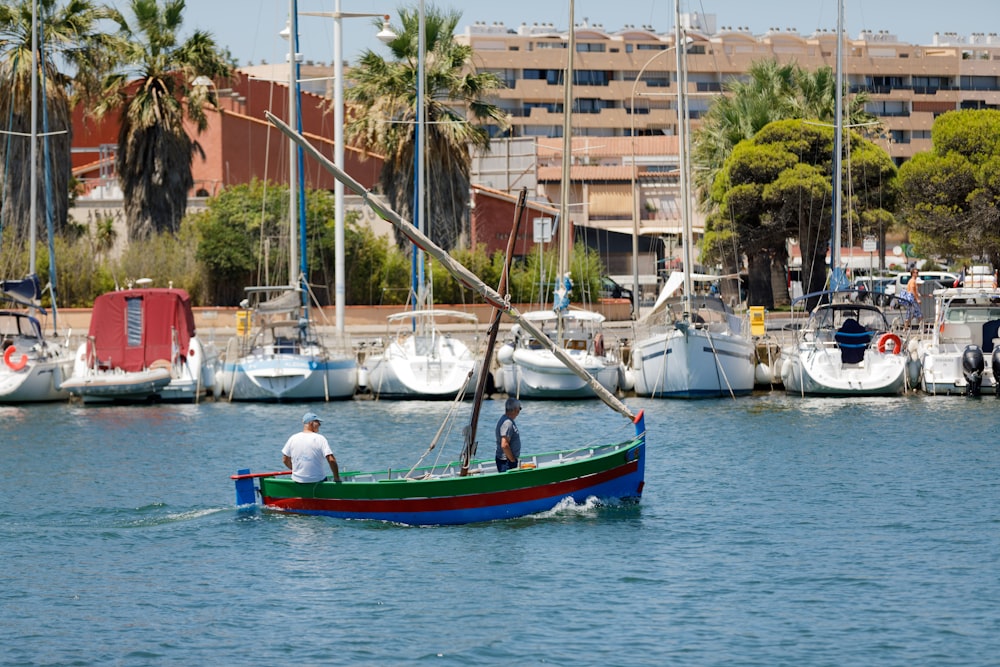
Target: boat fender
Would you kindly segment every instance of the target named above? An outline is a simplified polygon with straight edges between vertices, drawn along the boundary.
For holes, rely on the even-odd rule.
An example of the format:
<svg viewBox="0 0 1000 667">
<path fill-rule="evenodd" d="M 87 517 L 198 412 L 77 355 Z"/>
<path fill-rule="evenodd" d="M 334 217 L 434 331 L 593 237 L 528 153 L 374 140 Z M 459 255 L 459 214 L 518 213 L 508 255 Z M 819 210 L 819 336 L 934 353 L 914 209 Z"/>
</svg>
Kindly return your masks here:
<svg viewBox="0 0 1000 667">
<path fill-rule="evenodd" d="M 604 356 L 605 352 L 603 334 L 598 332 L 594 337 L 593 344 L 594 356 Z"/>
<path fill-rule="evenodd" d="M 10 345 L 4 353 L 3 358 L 5 364 L 13 371 L 17 372 L 22 370 L 26 367 L 28 360 L 27 355 L 22 353 L 20 358 L 17 362 L 13 361 L 13 356 L 16 352 L 16 348 L 14 345 Z"/>
<path fill-rule="evenodd" d="M 899 336 L 890 332 L 882 333 L 877 342 L 877 348 L 880 353 L 885 353 L 887 349 L 888 343 L 892 342 L 892 354 L 899 354 L 903 352 L 902 342 Z"/>
<path fill-rule="evenodd" d="M 508 364 L 512 362 L 514 350 L 513 346 L 504 344 L 497 352 L 497 358 L 499 362 L 503 364 Z"/>
</svg>

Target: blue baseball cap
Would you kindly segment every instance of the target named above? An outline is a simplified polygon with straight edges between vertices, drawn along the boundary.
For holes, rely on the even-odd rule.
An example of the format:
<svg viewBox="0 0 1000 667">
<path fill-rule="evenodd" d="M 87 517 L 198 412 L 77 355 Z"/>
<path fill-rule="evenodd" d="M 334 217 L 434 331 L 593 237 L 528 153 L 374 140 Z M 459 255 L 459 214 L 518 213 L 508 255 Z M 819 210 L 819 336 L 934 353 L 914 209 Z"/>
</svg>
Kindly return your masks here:
<svg viewBox="0 0 1000 667">
<path fill-rule="evenodd" d="M 303 424 L 307 424 L 313 422 L 313 421 L 322 422 L 319 416 L 312 412 L 308 412 L 303 415 L 302 422 Z"/>
</svg>

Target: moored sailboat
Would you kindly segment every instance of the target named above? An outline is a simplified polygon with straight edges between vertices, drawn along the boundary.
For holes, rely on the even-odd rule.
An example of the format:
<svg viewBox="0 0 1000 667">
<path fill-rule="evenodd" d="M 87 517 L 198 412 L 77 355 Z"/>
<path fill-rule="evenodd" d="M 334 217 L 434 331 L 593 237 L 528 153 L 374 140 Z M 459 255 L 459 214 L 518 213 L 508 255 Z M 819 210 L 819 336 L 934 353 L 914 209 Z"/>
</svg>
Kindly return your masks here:
<svg viewBox="0 0 1000 667">
<path fill-rule="evenodd" d="M 881 309 L 871 304 L 835 300 L 835 293 L 805 295 L 799 299 L 805 301 L 811 297 L 822 296 L 827 299 L 811 312 L 806 323 L 798 329 L 795 344 L 783 347 L 779 361 L 780 374 L 786 393 L 819 396 L 844 396 L 895 395 L 907 390 L 910 357 L 903 340 L 892 331 Z"/>
<path fill-rule="evenodd" d="M 476 386 L 481 365 L 465 341 L 442 331 L 437 323 L 450 320 L 478 324 L 478 318 L 471 313 L 434 307 L 432 284 L 429 278 L 425 278 L 424 252 L 414 244 L 411 248 L 411 287 L 407 310 L 388 316 L 388 336 L 381 350 L 370 352 L 365 359 L 366 388 L 377 398 L 398 399 L 449 399 L 466 395 L 468 388 Z M 421 232 L 430 236 L 428 229 L 430 218 L 426 204 L 426 155 L 427 137 L 430 127 L 427 123 L 424 24 L 421 20 L 418 38 L 418 56 L 416 102 L 416 121 L 414 125 L 416 163 L 414 223 Z"/>
<path fill-rule="evenodd" d="M 2 346 L 3 362 L 0 366 L 0 403 L 26 403 L 68 400 L 69 394 L 61 385 L 69 375 L 73 364 L 73 354 L 66 345 L 60 345 L 48 339 L 37 316 L 48 314 L 41 306 L 42 290 L 36 270 L 37 208 L 38 125 L 39 73 L 45 69 L 38 67 L 40 29 L 37 0 L 32 3 L 31 36 L 31 84 L 29 150 L 29 258 L 28 274 L 24 279 L 0 281 L 0 301 L 9 301 L 16 307 L 0 310 L 0 342 Z M 56 260 L 53 241 L 52 206 L 45 208 L 49 241 L 49 283 L 55 285 Z M 56 296 L 54 288 L 52 294 L 53 331 L 57 328 L 56 311 Z M 50 182 L 46 181 L 46 188 L 51 192 Z"/>
<path fill-rule="evenodd" d="M 606 343 L 602 331 L 603 315 L 584 309 L 570 307 L 570 293 L 572 286 L 569 268 L 573 242 L 573 231 L 569 213 L 569 195 L 571 186 L 573 85 L 575 45 L 575 27 L 571 20 L 564 87 L 562 171 L 558 239 L 559 250 L 556 288 L 554 292 L 552 309 L 534 311 L 525 315 L 558 348 L 588 374 L 607 392 L 618 392 L 624 378 L 624 370 L 616 350 Z M 515 325 L 511 331 L 511 336 L 497 353 L 498 371 L 497 386 L 512 396 L 557 399 L 596 398 L 591 382 L 583 381 L 566 367 L 565 361 L 523 326 Z"/>
<path fill-rule="evenodd" d="M 478 318 L 472 313 L 442 309 L 426 309 L 400 312 L 389 316 L 387 336 L 382 349 L 365 357 L 366 388 L 375 398 L 398 399 L 452 399 L 475 386 L 480 370 L 480 363 L 464 340 L 440 329 L 438 323 L 450 320 L 478 326 Z"/>
<path fill-rule="evenodd" d="M 289 145 L 289 272 L 287 285 L 246 287 L 248 298 L 243 316 L 249 320 L 227 346 L 217 389 L 230 400 L 251 401 L 324 400 L 351 398 L 357 389 L 358 363 L 352 351 L 339 334 L 333 344 L 322 336 L 313 318 L 307 277 L 308 267 L 305 250 L 306 216 L 304 182 L 298 168 L 302 153 L 290 139 Z M 301 124 L 298 109 L 299 87 L 298 62 L 295 55 L 298 51 L 297 2 L 289 0 L 289 59 L 288 116 L 291 122 Z"/>
<path fill-rule="evenodd" d="M 676 50 L 680 203 L 684 253 L 684 270 L 672 274 L 652 310 L 637 322 L 634 331 L 631 361 L 628 373 L 638 395 L 667 398 L 703 398 L 747 395 L 752 392 L 755 382 L 755 348 L 745 324 L 716 294 L 695 294 L 689 159 L 686 47 L 678 0 L 675 4 L 675 27 L 674 46 Z M 683 286 L 683 294 L 674 295 Z"/>
</svg>

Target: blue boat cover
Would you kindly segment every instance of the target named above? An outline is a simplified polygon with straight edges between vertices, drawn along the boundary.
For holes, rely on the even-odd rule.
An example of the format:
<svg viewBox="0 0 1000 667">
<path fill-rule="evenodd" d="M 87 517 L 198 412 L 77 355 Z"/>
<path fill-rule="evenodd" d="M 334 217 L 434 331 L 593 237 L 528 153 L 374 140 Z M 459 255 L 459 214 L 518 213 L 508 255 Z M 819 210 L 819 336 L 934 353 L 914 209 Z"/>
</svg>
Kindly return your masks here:
<svg viewBox="0 0 1000 667">
<path fill-rule="evenodd" d="M 872 340 L 872 332 L 867 330 L 855 318 L 847 318 L 835 335 L 835 339 L 840 349 L 843 363 L 860 363 L 864 357 L 864 352 Z"/>
<path fill-rule="evenodd" d="M 38 275 L 31 274 L 20 280 L 8 280 L 0 281 L 0 295 L 17 303 L 26 306 L 40 308 L 41 291 L 41 287 Z"/>
</svg>

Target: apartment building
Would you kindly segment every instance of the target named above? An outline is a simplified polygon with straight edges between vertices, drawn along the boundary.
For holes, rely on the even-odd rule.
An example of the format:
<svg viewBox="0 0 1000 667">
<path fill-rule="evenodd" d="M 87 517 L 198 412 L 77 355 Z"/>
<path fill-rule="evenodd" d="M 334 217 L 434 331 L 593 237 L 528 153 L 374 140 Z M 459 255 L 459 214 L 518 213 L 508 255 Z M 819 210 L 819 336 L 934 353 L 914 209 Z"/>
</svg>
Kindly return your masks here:
<svg viewBox="0 0 1000 667">
<path fill-rule="evenodd" d="M 616 32 L 584 22 L 576 27 L 570 219 L 593 246 L 596 242 L 613 274 L 630 261 L 630 248 L 623 241 L 637 226 L 643 238 L 642 274 L 675 261 L 680 242 L 677 166 L 677 69 L 673 30 L 658 31 L 652 26 L 625 26 Z M 868 31 L 844 41 L 844 74 L 849 94 L 864 91 L 869 95 L 868 110 L 883 121 L 885 149 L 897 164 L 931 147 L 930 132 L 934 119 L 945 111 L 972 108 L 1000 108 L 1000 38 L 996 33 L 962 36 L 952 33 L 935 34 L 930 45 L 903 44 L 889 31 Z M 523 24 L 513 28 L 500 24 L 474 23 L 456 38 L 474 48 L 476 68 L 495 72 L 508 86 L 499 95 L 499 105 L 507 112 L 510 128 L 507 137 L 536 140 L 536 192 L 541 200 L 559 202 L 563 97 L 568 31 L 549 24 Z M 717 27 L 716 15 L 688 14 L 681 18 L 687 34 L 687 76 L 691 126 L 696 128 L 701 117 L 730 80 L 743 77 L 753 62 L 775 59 L 783 63 L 794 62 L 807 69 L 836 66 L 836 31 L 821 29 L 807 36 L 789 28 L 773 28 L 757 36 L 744 27 Z M 693 225 L 696 235 L 704 226 L 696 213 Z M 503 141 L 495 143 L 496 150 L 504 152 Z M 606 233 L 595 241 L 594 232 Z"/>
<path fill-rule="evenodd" d="M 870 98 L 868 109 L 882 120 L 888 132 L 886 148 L 897 164 L 930 147 L 930 129 L 935 117 L 945 111 L 969 108 L 1000 108 L 1000 38 L 996 33 L 961 36 L 954 33 L 935 34 L 930 45 L 904 44 L 888 31 L 867 31 L 845 41 L 844 66 L 849 93 L 866 92 Z M 573 126 L 574 136 L 641 136 L 677 134 L 676 92 L 677 78 L 673 31 L 658 32 L 651 26 L 628 26 L 613 32 L 584 23 L 576 27 Z M 509 87 L 500 94 L 500 105 L 508 112 L 513 137 L 559 137 L 562 133 L 563 80 L 568 42 L 567 30 L 536 24 L 509 28 L 502 24 L 475 23 L 456 38 L 474 48 L 476 67 L 495 72 Z M 753 62 L 772 59 L 796 63 L 807 69 L 836 66 L 836 33 L 825 29 L 806 35 L 789 28 L 774 28 L 759 36 L 742 27 L 717 27 L 715 14 L 684 14 L 688 38 L 688 90 L 693 126 L 729 80 L 744 76 Z"/>
</svg>

